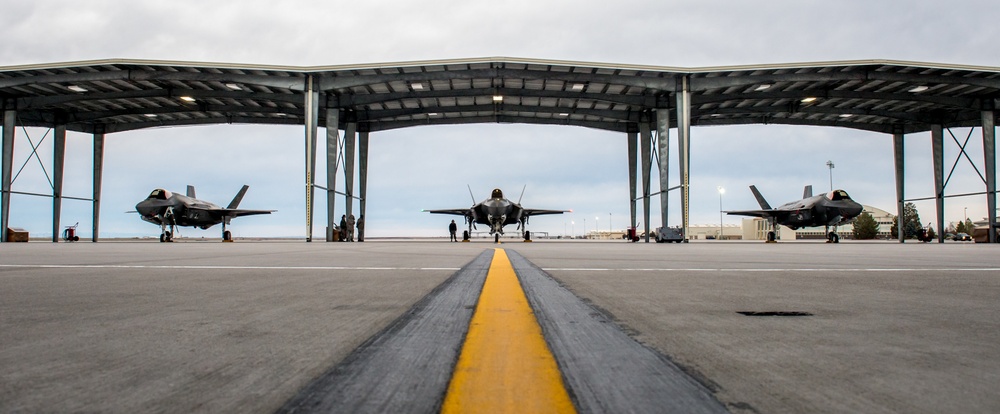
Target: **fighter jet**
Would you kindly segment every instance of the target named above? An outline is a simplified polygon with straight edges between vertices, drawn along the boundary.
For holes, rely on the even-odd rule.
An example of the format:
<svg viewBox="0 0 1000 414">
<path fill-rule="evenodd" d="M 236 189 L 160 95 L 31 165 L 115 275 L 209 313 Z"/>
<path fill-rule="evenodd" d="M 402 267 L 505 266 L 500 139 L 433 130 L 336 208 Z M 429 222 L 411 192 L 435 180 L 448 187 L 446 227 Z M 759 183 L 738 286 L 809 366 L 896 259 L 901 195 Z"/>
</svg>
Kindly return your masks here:
<svg viewBox="0 0 1000 414">
<path fill-rule="evenodd" d="M 530 216 L 538 215 L 561 214 L 572 210 L 556 210 L 528 209 L 520 206 L 520 197 L 517 203 L 512 202 L 504 197 L 503 193 L 499 188 L 493 189 L 489 199 L 476 203 L 470 187 L 469 191 L 473 201 L 473 206 L 469 208 L 457 209 L 423 210 L 435 214 L 447 214 L 464 216 L 469 227 L 470 234 L 476 223 L 488 225 L 490 230 L 490 234 L 495 236 L 495 242 L 499 242 L 499 238 L 503 233 L 503 227 L 508 224 L 517 223 L 520 230 L 524 230 Z M 523 198 L 523 189 L 521 195 Z"/>
<path fill-rule="evenodd" d="M 812 186 L 808 185 L 804 188 L 803 199 L 787 203 L 776 208 L 771 208 L 755 186 L 751 184 L 750 188 L 761 207 L 761 210 L 727 211 L 727 214 L 760 217 L 767 219 L 771 224 L 772 231 L 768 233 L 768 241 L 773 243 L 778 223 L 794 230 L 802 227 L 825 226 L 836 226 L 850 222 L 862 212 L 864 206 L 852 200 L 844 190 L 835 190 L 828 193 L 816 196 L 812 196 Z M 840 240 L 835 231 L 827 233 L 828 241 L 836 243 Z"/>
<path fill-rule="evenodd" d="M 154 189 L 147 198 L 136 205 L 136 210 L 144 221 L 159 225 L 161 229 L 160 242 L 171 242 L 176 226 L 187 226 L 207 229 L 216 224 L 222 223 L 222 236 L 224 241 L 232 241 L 231 232 L 225 230 L 232 218 L 249 215 L 268 214 L 276 210 L 246 210 L 237 208 L 249 187 L 245 184 L 226 208 L 196 198 L 194 186 L 188 185 L 186 196 L 162 189 Z"/>
</svg>

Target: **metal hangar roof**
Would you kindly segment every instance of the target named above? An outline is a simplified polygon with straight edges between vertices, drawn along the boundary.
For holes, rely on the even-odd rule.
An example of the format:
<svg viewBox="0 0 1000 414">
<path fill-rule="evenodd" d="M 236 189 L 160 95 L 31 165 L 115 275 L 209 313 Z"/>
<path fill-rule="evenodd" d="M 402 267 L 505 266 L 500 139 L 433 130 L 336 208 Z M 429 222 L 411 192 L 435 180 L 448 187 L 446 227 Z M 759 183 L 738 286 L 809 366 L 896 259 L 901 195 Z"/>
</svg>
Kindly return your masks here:
<svg viewBox="0 0 1000 414">
<path fill-rule="evenodd" d="M 424 125 L 483 123 L 519 123 L 569 125 L 632 133 L 650 110 L 675 108 L 680 81 L 687 77 L 691 98 L 691 125 L 789 124 L 842 127 L 889 133 L 908 133 L 929 130 L 931 125 L 978 126 L 982 121 L 981 111 L 994 109 L 1000 94 L 1000 68 L 879 60 L 687 68 L 542 60 L 498 57 L 488 58 L 312 67 L 254 65 L 117 59 L 0 67 L 0 96 L 5 111 L 16 110 L 17 125 L 50 127 L 63 124 L 70 130 L 93 133 L 109 133 L 154 127 L 231 123 L 303 125 L 305 121 L 306 90 L 311 86 L 320 93 L 320 110 L 339 108 L 341 124 L 356 122 L 359 131 L 380 131 Z M 676 125 L 676 111 L 671 111 L 671 125 Z"/>
</svg>

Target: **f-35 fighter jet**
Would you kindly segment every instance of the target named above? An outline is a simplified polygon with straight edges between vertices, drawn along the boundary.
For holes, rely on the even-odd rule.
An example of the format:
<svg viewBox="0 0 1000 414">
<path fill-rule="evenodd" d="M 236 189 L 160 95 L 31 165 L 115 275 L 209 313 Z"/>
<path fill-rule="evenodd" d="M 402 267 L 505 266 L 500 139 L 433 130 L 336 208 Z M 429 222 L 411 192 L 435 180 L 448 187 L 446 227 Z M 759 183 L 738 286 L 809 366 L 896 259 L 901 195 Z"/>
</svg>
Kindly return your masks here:
<svg viewBox="0 0 1000 414">
<path fill-rule="evenodd" d="M 469 208 L 455 209 L 423 210 L 435 214 L 447 214 L 464 216 L 469 227 L 469 234 L 476 223 L 488 225 L 490 230 L 490 234 L 495 236 L 495 242 L 499 242 L 499 238 L 503 233 L 503 227 L 508 224 L 518 223 L 518 229 L 524 230 L 530 216 L 553 214 L 561 214 L 572 210 L 554 210 L 530 209 L 521 207 L 520 200 L 516 203 L 504 198 L 503 192 L 498 188 L 492 191 L 490 198 L 476 204 L 474 196 L 473 197 L 473 206 Z M 471 187 L 469 196 L 472 196 Z"/>
<path fill-rule="evenodd" d="M 825 226 L 836 226 L 850 222 L 862 212 L 864 206 L 852 200 L 844 190 L 836 190 L 817 196 L 812 196 L 812 185 L 805 186 L 803 195 L 803 199 L 787 203 L 775 208 L 771 207 L 754 185 L 749 186 L 762 210 L 726 211 L 731 215 L 753 216 L 765 218 L 771 223 L 772 231 L 768 233 L 768 241 L 774 241 L 777 225 L 784 225 L 794 230 L 802 227 Z M 840 240 L 835 231 L 827 234 L 828 241 L 836 243 Z"/>
<path fill-rule="evenodd" d="M 172 242 L 175 226 L 187 226 L 207 229 L 216 224 L 222 224 L 222 236 L 224 241 L 232 241 L 231 232 L 225 230 L 232 218 L 249 215 L 268 214 L 276 210 L 249 210 L 237 208 L 248 188 L 247 184 L 243 186 L 236 196 L 226 208 L 195 198 L 195 187 L 188 185 L 186 196 L 162 189 L 154 189 L 147 198 L 136 205 L 136 210 L 144 221 L 159 225 L 161 229 L 160 242 Z"/>
</svg>

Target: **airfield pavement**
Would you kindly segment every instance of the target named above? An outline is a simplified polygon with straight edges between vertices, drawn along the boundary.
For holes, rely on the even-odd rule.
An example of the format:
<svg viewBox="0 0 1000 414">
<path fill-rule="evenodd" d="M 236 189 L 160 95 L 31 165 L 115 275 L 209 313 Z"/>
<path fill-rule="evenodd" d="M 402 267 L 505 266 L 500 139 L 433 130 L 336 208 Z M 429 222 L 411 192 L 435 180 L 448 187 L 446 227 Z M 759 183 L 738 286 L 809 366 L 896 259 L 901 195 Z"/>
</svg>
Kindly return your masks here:
<svg viewBox="0 0 1000 414">
<path fill-rule="evenodd" d="M 560 302 L 544 290 L 563 286 L 592 308 L 569 314 L 571 324 L 592 319 L 618 329 L 679 368 L 733 413 L 863 412 L 874 413 L 1000 412 L 1000 257 L 997 246 L 967 243 L 844 242 L 834 245 L 817 242 L 694 242 L 686 244 L 627 243 L 623 241 L 449 242 L 443 240 L 371 240 L 364 243 L 238 241 L 234 243 L 186 240 L 168 244 L 144 242 L 0 243 L 0 412 L 288 412 L 288 404 L 357 354 L 417 308 L 429 308 L 427 297 L 448 298 L 450 285 L 485 253 L 504 248 L 520 276 L 533 263 L 538 283 L 559 282 L 545 288 L 525 287 L 531 301 Z M 737 312 L 801 312 L 803 316 L 748 316 Z M 615 372 L 588 372 L 585 376 L 633 375 L 633 367 Z M 569 390 L 586 412 L 584 390 Z M 634 412 L 662 412 L 656 405 L 639 405 Z M 554 354 L 560 354 L 561 340 L 546 338 Z M 605 387 L 635 388 L 637 384 L 610 382 Z M 440 393 L 422 398 L 439 407 Z M 560 366 L 591 363 L 577 358 Z M 563 373 L 571 388 L 578 381 Z"/>
</svg>

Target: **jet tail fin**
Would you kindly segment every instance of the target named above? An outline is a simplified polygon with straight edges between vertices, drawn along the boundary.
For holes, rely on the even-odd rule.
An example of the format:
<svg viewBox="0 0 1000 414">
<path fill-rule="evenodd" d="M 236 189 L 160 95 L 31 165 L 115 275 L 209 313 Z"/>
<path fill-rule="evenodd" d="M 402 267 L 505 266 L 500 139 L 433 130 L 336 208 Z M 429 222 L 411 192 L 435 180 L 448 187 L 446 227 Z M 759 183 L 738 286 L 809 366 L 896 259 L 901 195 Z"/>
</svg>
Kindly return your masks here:
<svg viewBox="0 0 1000 414">
<path fill-rule="evenodd" d="M 803 197 L 801 198 L 805 199 L 809 198 L 813 196 L 813 190 L 811 185 L 806 185 L 804 188 Z"/>
<path fill-rule="evenodd" d="M 761 194 L 754 185 L 751 185 L 750 188 L 758 202 L 761 208 L 765 210 L 772 210 L 772 208 L 767 202 Z"/>
<path fill-rule="evenodd" d="M 474 205 L 477 203 L 475 198 L 473 194 L 471 189 L 471 185 L 467 184 L 467 187 L 469 191 L 470 195 L 470 196 L 472 199 L 472 204 Z"/>
<path fill-rule="evenodd" d="M 521 195 L 519 196 L 518 203 L 519 204 L 521 203 L 521 199 L 522 199 L 526 188 L 526 184 L 525 184 L 522 189 Z"/>
<path fill-rule="evenodd" d="M 195 194 L 195 187 L 191 185 L 187 185 L 187 189 L 186 193 L 187 197 L 192 198 L 197 198 Z"/>
<path fill-rule="evenodd" d="M 236 209 L 242 200 L 249 187 L 248 185 L 244 185 L 228 206 L 227 209 Z"/>
</svg>

